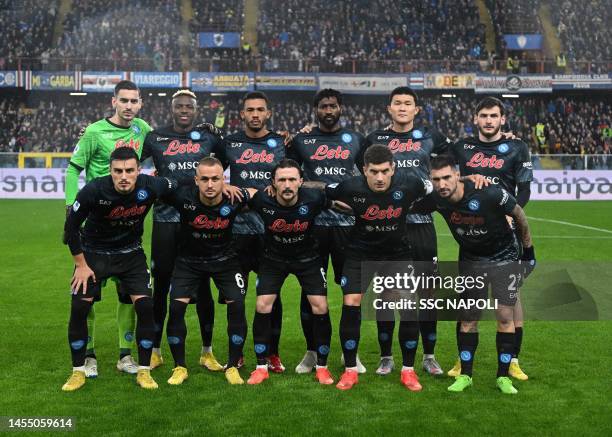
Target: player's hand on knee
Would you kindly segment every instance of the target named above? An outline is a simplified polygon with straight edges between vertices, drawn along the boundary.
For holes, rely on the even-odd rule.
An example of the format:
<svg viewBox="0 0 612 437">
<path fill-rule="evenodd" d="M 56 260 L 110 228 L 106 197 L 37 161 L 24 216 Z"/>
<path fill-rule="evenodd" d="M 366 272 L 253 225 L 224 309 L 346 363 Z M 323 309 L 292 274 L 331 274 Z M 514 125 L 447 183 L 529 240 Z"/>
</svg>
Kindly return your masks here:
<svg viewBox="0 0 612 437">
<path fill-rule="evenodd" d="M 91 277 L 94 283 L 96 281 L 95 274 L 87 264 L 85 264 L 80 266 L 76 266 L 71 283 L 71 289 L 73 294 L 77 294 L 81 288 L 84 295 L 87 291 L 87 287 L 88 281 Z"/>
</svg>

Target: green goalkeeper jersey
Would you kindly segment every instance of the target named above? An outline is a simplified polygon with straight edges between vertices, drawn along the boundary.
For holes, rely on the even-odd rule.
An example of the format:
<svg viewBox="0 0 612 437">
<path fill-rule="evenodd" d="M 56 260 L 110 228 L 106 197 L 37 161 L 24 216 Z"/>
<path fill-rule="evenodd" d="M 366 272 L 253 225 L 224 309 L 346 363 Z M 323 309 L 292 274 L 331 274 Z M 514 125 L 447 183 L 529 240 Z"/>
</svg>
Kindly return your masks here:
<svg viewBox="0 0 612 437">
<path fill-rule="evenodd" d="M 109 174 L 109 163 L 110 155 L 116 148 L 125 146 L 133 148 L 140 158 L 146 134 L 153 129 L 146 122 L 136 117 L 128 128 L 113 123 L 108 119 L 103 119 L 91 124 L 84 129 L 73 152 L 66 173 L 66 186 L 65 191 L 66 205 L 70 205 L 74 202 L 78 189 L 78 178 L 80 173 L 85 170 L 86 181 Z"/>
</svg>

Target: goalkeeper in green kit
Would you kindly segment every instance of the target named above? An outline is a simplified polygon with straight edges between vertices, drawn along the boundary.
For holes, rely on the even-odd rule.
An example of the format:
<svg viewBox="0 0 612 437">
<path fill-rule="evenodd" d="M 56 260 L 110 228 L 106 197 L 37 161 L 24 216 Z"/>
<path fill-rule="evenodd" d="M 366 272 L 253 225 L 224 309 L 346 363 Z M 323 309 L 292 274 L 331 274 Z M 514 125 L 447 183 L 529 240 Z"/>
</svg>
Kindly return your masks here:
<svg viewBox="0 0 612 437">
<path fill-rule="evenodd" d="M 75 200 L 79 188 L 78 183 L 80 173 L 84 170 L 86 181 L 109 174 L 110 155 L 117 147 L 129 147 L 135 150 L 140 158 L 145 137 L 152 128 L 144 121 L 136 117 L 142 105 L 138 87 L 132 81 L 122 80 L 115 86 L 112 104 L 115 111 L 114 115 L 91 124 L 82 131 L 67 168 L 65 194 L 67 211 Z M 116 283 L 119 300 L 117 314 L 120 354 L 117 369 L 125 373 L 137 374 L 138 365 L 131 356 L 131 349 L 134 343 L 135 313 L 129 296 L 121 293 L 120 283 Z M 97 376 L 97 363 L 94 351 L 95 313 L 93 305 L 88 316 L 88 330 L 89 334 L 85 364 L 86 377 L 92 378 Z"/>
</svg>

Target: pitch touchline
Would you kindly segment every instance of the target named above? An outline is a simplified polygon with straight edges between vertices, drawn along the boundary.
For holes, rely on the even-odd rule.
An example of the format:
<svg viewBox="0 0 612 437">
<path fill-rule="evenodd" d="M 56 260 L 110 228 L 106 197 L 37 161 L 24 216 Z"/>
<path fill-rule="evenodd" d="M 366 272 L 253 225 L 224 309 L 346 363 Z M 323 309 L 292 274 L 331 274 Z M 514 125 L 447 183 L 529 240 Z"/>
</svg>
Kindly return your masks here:
<svg viewBox="0 0 612 437">
<path fill-rule="evenodd" d="M 534 217 L 528 217 L 529 220 L 541 221 L 546 222 L 560 224 L 570 226 L 597 231 L 612 234 L 612 230 L 583 225 L 573 223 L 564 221 L 549 219 L 540 218 Z"/>
<path fill-rule="evenodd" d="M 612 239 L 612 236 L 577 236 L 557 235 L 534 235 L 533 238 L 536 239 Z M 452 234 L 446 234 L 438 233 L 437 235 L 441 237 L 452 237 Z"/>
</svg>

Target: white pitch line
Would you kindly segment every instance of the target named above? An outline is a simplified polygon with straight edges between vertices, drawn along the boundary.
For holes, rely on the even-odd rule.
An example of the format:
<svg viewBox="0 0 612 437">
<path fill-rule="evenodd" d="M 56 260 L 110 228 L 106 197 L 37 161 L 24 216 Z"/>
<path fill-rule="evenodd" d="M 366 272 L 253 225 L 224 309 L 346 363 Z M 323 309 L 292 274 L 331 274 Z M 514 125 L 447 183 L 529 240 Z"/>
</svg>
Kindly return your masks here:
<svg viewBox="0 0 612 437">
<path fill-rule="evenodd" d="M 549 219 L 528 216 L 527 219 L 532 220 L 546 222 L 565 225 L 596 231 L 612 234 L 612 230 L 583 225 L 573 223 L 564 221 Z"/>
<path fill-rule="evenodd" d="M 556 235 L 533 235 L 532 238 L 535 239 L 612 239 L 612 236 L 578 236 Z M 436 235 L 443 237 L 452 237 L 452 234 L 445 234 L 439 233 Z"/>
</svg>

